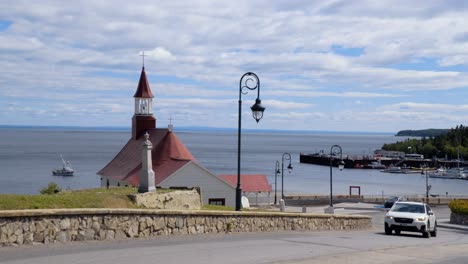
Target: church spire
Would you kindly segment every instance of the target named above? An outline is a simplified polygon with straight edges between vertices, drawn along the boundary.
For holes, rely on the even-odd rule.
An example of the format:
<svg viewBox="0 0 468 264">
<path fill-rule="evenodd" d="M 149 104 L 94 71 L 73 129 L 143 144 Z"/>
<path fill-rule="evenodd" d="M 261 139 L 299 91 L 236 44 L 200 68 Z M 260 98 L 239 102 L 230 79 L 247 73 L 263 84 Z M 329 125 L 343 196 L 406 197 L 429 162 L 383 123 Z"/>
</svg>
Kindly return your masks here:
<svg viewBox="0 0 468 264">
<path fill-rule="evenodd" d="M 139 97 L 140 98 L 152 98 L 154 97 L 151 91 L 149 83 L 146 76 L 145 68 L 143 65 L 142 69 L 138 85 L 137 89 L 134 95 L 135 98 Z"/>
<path fill-rule="evenodd" d="M 132 138 L 137 139 L 142 135 L 150 129 L 155 128 L 156 124 L 156 120 L 153 115 L 153 107 L 152 103 L 153 95 L 150 88 L 149 82 L 148 82 L 144 66 L 143 65 L 137 89 L 133 97 L 135 101 L 134 116 L 132 120 Z"/>
</svg>

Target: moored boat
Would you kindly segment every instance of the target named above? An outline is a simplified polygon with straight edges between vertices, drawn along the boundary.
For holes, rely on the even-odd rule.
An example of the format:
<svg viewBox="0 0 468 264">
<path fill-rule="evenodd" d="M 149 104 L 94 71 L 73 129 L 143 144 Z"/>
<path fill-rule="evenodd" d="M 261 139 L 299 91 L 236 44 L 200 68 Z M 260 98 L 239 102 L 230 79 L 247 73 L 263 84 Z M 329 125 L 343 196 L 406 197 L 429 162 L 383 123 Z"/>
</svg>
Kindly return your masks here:
<svg viewBox="0 0 468 264">
<path fill-rule="evenodd" d="M 62 155 L 60 155 L 63 164 L 63 168 L 62 169 L 58 169 L 52 170 L 52 174 L 55 176 L 72 176 L 74 175 L 74 171 L 69 161 L 64 160 Z"/>
<path fill-rule="evenodd" d="M 451 169 L 439 169 L 431 173 L 428 173 L 428 176 L 432 178 L 454 179 L 467 179 L 467 176 L 464 171 L 463 168 L 453 168 Z"/>
<path fill-rule="evenodd" d="M 378 161 L 374 161 L 369 164 L 363 166 L 363 168 L 368 169 L 385 169 L 386 167 L 386 166 L 381 164 L 380 160 Z"/>
</svg>

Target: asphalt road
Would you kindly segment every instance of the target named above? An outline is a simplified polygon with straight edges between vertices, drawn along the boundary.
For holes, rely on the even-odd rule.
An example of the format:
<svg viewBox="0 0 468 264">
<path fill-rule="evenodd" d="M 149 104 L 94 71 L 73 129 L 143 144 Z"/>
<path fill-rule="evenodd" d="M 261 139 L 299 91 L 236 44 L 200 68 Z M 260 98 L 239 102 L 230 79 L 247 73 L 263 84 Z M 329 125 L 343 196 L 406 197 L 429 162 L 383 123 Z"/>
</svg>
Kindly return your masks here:
<svg viewBox="0 0 468 264">
<path fill-rule="evenodd" d="M 437 237 L 428 239 L 423 237 L 419 234 L 403 233 L 399 236 L 386 236 L 383 231 L 383 212 L 364 212 L 374 217 L 374 228 L 363 231 L 294 232 L 228 234 L 165 237 L 143 240 L 129 240 L 109 242 L 78 242 L 66 244 L 31 246 L 0 248 L 0 263 L 69 264 L 96 263 L 102 264 L 175 263 L 244 263 L 357 263 L 468 263 L 468 232 L 439 228 Z M 433 209 L 443 218 L 445 209 Z"/>
</svg>

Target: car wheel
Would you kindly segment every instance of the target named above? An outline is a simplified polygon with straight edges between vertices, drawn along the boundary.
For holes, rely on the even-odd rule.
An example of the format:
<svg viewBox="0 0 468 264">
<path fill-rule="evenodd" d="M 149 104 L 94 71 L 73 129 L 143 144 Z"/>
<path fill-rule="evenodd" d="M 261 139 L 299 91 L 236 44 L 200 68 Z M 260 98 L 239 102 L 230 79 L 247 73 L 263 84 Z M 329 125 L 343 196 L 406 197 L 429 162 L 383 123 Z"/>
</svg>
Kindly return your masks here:
<svg viewBox="0 0 468 264">
<path fill-rule="evenodd" d="M 431 233 L 430 231 L 430 235 L 433 237 L 436 237 L 437 235 L 437 223 L 436 221 L 434 228 L 434 229 Z"/>
<path fill-rule="evenodd" d="M 429 222 L 427 226 L 423 232 L 423 237 L 426 238 L 430 238 L 431 234 L 430 231 L 430 227 Z"/>
<path fill-rule="evenodd" d="M 386 223 L 385 225 L 385 234 L 387 235 L 391 235 L 392 233 L 391 227 L 390 229 Z"/>
<path fill-rule="evenodd" d="M 395 230 L 395 234 L 398 235 L 400 235 L 401 230 L 400 232 L 400 230 Z"/>
</svg>

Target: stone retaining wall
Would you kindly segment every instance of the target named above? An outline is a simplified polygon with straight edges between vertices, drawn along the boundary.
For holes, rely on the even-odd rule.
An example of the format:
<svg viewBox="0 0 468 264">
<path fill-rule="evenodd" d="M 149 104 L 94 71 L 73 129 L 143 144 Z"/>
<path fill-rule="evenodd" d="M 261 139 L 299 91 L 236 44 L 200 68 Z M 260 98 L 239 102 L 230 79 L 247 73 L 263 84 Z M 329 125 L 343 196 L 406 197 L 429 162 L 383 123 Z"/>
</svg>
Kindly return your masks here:
<svg viewBox="0 0 468 264">
<path fill-rule="evenodd" d="M 468 215 L 451 212 L 450 218 L 450 222 L 451 224 L 468 225 Z"/>
<path fill-rule="evenodd" d="M 155 209 L 178 210 L 200 210 L 202 202 L 201 197 L 197 190 L 193 189 L 194 190 L 178 190 L 170 192 L 163 193 L 155 192 L 149 192 L 130 195 L 131 200 L 137 205 L 141 207 L 151 208 Z"/>
<path fill-rule="evenodd" d="M 147 237 L 165 235 L 215 233 L 240 232 L 257 232 L 315 230 L 346 230 L 365 229 L 371 227 L 371 220 L 369 216 L 347 215 L 325 215 L 290 213 L 198 211 L 172 211 L 129 209 L 59 209 L 55 210 L 38 210 L 0 211 L 0 246 L 28 245 L 42 243 L 46 244 L 60 242 L 92 240 L 106 240 Z"/>
</svg>

